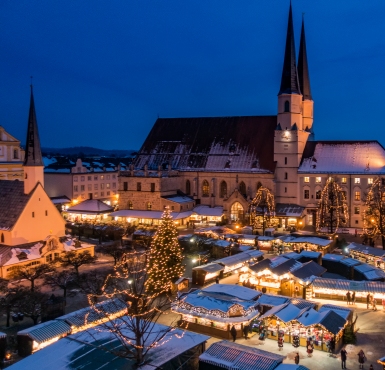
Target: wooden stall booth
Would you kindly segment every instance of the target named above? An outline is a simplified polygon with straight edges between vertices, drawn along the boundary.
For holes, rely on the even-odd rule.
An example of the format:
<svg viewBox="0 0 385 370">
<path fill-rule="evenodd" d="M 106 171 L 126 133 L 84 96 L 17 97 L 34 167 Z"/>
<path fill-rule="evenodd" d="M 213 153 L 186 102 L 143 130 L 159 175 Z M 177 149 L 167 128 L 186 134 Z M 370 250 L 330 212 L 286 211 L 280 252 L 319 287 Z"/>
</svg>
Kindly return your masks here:
<svg viewBox="0 0 385 370">
<path fill-rule="evenodd" d="M 368 263 L 374 266 L 385 270 L 385 251 L 382 249 L 376 248 L 361 244 L 355 243 L 350 243 L 346 248 L 347 253 L 353 258 L 365 263 Z"/>
<path fill-rule="evenodd" d="M 208 282 L 215 280 L 217 278 L 222 278 L 225 267 L 224 266 L 217 263 L 209 263 L 209 264 L 198 266 L 193 268 L 192 271 L 192 284 L 194 284 L 202 286 Z"/>
</svg>

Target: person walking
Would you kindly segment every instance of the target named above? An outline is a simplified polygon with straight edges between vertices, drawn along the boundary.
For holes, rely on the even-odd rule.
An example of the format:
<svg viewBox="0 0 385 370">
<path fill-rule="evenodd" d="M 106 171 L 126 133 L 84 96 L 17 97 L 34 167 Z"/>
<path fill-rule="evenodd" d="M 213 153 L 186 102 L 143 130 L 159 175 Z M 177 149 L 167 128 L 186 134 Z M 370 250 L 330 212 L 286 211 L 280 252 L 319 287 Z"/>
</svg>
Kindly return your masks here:
<svg viewBox="0 0 385 370">
<path fill-rule="evenodd" d="M 355 291 L 352 293 L 351 300 L 353 306 L 355 303 L 355 298 L 356 300 L 355 295 Z"/>
<path fill-rule="evenodd" d="M 341 363 L 342 369 L 346 369 L 346 362 L 347 356 L 347 352 L 344 347 L 343 349 L 342 347 L 341 353 L 340 351 L 341 357 Z"/>
<path fill-rule="evenodd" d="M 385 298 L 383 298 L 382 301 L 383 310 L 385 310 Z"/>
<path fill-rule="evenodd" d="M 361 349 L 359 353 L 358 354 L 358 360 L 360 368 L 363 368 L 363 365 L 366 359 L 366 357 L 362 349 Z"/>
<path fill-rule="evenodd" d="M 295 357 L 294 360 L 296 365 L 300 364 L 299 363 L 300 357 L 299 356 L 299 352 L 297 352 Z"/>
<path fill-rule="evenodd" d="M 372 301 L 372 307 L 373 311 L 377 311 L 376 303 L 377 303 L 375 298 L 373 298 Z"/>
<path fill-rule="evenodd" d="M 246 340 L 248 339 L 249 329 L 249 325 L 244 325 L 243 329 L 243 333 Z"/>
<path fill-rule="evenodd" d="M 347 300 L 347 304 L 350 305 L 351 299 L 351 294 L 349 290 L 346 294 Z"/>
<path fill-rule="evenodd" d="M 369 309 L 370 301 L 370 297 L 371 299 L 370 293 L 368 293 L 366 299 L 367 305 L 367 309 Z"/>
<path fill-rule="evenodd" d="M 233 342 L 237 341 L 236 340 L 237 335 L 237 331 L 234 325 L 233 325 L 230 330 L 231 335 L 233 339 Z"/>
</svg>

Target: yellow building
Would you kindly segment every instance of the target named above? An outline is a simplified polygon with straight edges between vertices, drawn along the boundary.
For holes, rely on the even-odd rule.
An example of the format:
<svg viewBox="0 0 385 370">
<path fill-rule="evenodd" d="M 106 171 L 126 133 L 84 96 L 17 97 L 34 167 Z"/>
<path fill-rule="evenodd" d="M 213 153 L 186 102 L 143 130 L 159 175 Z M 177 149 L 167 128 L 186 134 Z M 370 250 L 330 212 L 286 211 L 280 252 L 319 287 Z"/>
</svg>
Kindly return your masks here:
<svg viewBox="0 0 385 370">
<path fill-rule="evenodd" d="M 20 141 L 15 138 L 7 132 L 5 130 L 1 125 L 0 128 L 0 180 L 23 180 L 23 170 L 24 150 L 20 146 Z"/>
</svg>

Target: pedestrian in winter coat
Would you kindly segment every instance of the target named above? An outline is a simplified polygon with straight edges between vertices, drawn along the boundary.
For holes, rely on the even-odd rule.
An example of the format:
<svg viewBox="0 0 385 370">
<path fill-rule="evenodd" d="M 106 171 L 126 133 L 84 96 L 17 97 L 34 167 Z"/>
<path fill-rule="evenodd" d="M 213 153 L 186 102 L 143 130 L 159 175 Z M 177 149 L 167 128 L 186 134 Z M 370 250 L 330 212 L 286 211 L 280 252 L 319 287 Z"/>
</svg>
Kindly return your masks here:
<svg viewBox="0 0 385 370">
<path fill-rule="evenodd" d="M 346 294 L 347 300 L 347 304 L 349 305 L 351 301 L 351 294 L 349 290 Z"/>
<path fill-rule="evenodd" d="M 246 340 L 248 339 L 249 330 L 249 326 L 247 325 L 246 324 L 243 328 L 243 333 Z"/>
<path fill-rule="evenodd" d="M 355 304 L 355 298 L 356 300 L 355 296 L 355 292 L 353 292 L 351 298 L 352 305 L 353 304 Z"/>
<path fill-rule="evenodd" d="M 370 293 L 368 293 L 366 299 L 367 305 L 367 309 L 369 309 L 370 301 L 370 297 L 371 299 Z"/>
<path fill-rule="evenodd" d="M 376 299 L 373 298 L 372 303 L 372 305 L 373 311 L 377 311 L 376 303 Z"/>
<path fill-rule="evenodd" d="M 234 325 L 233 325 L 230 330 L 231 336 L 232 334 L 233 342 L 235 342 L 237 335 L 237 331 Z"/>
<path fill-rule="evenodd" d="M 360 368 L 363 368 L 363 365 L 366 359 L 366 357 L 362 349 L 361 349 L 359 353 L 358 354 L 358 360 Z"/>
<path fill-rule="evenodd" d="M 346 369 L 346 362 L 347 356 L 347 352 L 344 347 L 340 352 L 341 356 L 341 363 L 342 369 Z"/>
<path fill-rule="evenodd" d="M 296 365 L 300 364 L 299 363 L 300 357 L 299 358 L 299 353 L 297 352 L 295 357 L 294 360 Z"/>
</svg>

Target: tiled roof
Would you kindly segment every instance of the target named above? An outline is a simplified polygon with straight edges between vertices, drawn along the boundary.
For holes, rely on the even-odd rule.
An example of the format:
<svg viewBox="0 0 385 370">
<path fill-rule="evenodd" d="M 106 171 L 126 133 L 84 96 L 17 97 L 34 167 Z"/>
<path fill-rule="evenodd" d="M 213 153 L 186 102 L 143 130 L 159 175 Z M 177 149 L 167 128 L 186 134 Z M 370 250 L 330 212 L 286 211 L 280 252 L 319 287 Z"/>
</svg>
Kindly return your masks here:
<svg viewBox="0 0 385 370">
<path fill-rule="evenodd" d="M 41 343 L 66 334 L 70 333 L 71 329 L 70 325 L 63 321 L 57 320 L 53 320 L 51 321 L 45 322 L 27 329 L 18 332 L 17 335 L 26 335 L 36 342 Z"/>
<path fill-rule="evenodd" d="M 324 317 L 320 320 L 320 324 L 326 328 L 330 333 L 336 334 L 340 332 L 340 331 L 344 326 L 346 322 L 346 320 L 335 312 L 331 310 L 326 313 Z"/>
<path fill-rule="evenodd" d="M 199 358 L 201 363 L 203 362 L 218 366 L 225 369 L 250 370 L 256 370 L 256 364 L 258 364 L 258 370 L 273 370 L 284 360 L 284 356 L 277 355 L 273 353 L 226 341 L 220 341 L 212 344 Z"/>
<path fill-rule="evenodd" d="M 0 183 L 0 229 L 8 230 L 12 229 L 15 224 L 23 211 L 30 198 L 32 193 L 28 194 L 24 194 L 24 183 L 19 181 L 2 180 Z"/>
<path fill-rule="evenodd" d="M 170 164 L 172 168 L 184 171 L 200 170 L 217 171 L 239 171 L 272 173 L 275 169 L 274 156 L 274 133 L 277 122 L 276 116 L 244 116 L 240 117 L 213 117 L 191 118 L 158 118 L 140 150 L 135 161 L 135 168 L 142 169 L 146 163 L 149 170 L 157 170 L 159 166 L 163 167 Z"/>
</svg>

